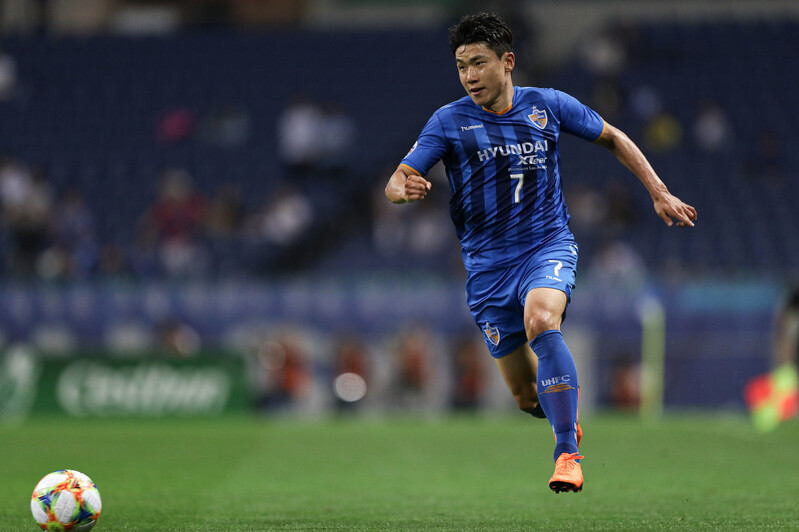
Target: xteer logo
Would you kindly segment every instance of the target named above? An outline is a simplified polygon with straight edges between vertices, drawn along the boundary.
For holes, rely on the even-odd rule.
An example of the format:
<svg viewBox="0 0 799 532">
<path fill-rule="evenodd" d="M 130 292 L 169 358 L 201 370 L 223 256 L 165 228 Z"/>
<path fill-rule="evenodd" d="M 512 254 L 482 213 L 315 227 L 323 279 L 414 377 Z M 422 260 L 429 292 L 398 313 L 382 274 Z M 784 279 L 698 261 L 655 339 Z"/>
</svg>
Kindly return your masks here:
<svg viewBox="0 0 799 532">
<path fill-rule="evenodd" d="M 575 389 L 570 383 L 571 378 L 569 374 L 556 377 L 539 381 L 543 390 L 538 394 L 555 393 Z"/>
</svg>

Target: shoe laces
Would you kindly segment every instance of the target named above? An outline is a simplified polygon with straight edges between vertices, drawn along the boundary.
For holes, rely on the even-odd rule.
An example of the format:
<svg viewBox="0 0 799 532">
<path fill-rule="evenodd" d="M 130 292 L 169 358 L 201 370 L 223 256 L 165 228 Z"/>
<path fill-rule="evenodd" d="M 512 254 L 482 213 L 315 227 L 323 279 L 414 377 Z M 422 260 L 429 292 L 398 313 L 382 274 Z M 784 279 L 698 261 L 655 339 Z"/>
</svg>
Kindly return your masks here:
<svg viewBox="0 0 799 532">
<path fill-rule="evenodd" d="M 580 456 L 579 453 L 564 453 L 559 456 L 557 463 L 557 469 L 567 469 L 569 470 L 574 469 L 576 464 L 577 464 L 576 460 L 584 459 L 584 456 Z"/>
</svg>

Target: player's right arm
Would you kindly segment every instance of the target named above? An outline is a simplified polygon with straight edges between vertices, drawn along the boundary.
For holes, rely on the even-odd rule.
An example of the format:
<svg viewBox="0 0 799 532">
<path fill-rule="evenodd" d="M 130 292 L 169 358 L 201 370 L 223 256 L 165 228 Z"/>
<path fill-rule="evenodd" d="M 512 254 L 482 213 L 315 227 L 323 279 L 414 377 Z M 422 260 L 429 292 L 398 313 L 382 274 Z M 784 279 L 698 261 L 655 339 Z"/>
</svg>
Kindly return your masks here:
<svg viewBox="0 0 799 532">
<path fill-rule="evenodd" d="M 428 172 L 442 157 L 447 149 L 447 141 L 437 111 L 428 121 L 417 140 L 390 178 L 385 189 L 386 197 L 394 203 L 399 204 L 424 199 L 431 188 L 432 184 L 421 175 Z"/>
<path fill-rule="evenodd" d="M 432 184 L 409 167 L 401 164 L 392 175 L 387 184 L 385 190 L 386 197 L 392 202 L 398 204 L 424 199 L 431 188 Z"/>
</svg>

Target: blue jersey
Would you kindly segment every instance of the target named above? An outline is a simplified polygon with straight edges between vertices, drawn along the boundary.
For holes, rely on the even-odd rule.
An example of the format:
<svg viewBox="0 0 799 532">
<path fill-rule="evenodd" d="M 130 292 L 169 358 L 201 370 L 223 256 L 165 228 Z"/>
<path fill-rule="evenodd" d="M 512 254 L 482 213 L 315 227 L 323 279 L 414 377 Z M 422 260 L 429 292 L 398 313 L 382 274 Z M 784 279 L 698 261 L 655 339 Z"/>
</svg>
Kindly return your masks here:
<svg viewBox="0 0 799 532">
<path fill-rule="evenodd" d="M 445 164 L 450 186 L 450 211 L 461 245 L 464 264 L 468 271 L 484 271 L 514 264 L 544 243 L 570 234 L 568 227 L 569 216 L 563 197 L 558 166 L 559 158 L 558 139 L 562 131 L 594 142 L 601 136 L 605 123 L 597 113 L 566 93 L 551 89 L 515 87 L 512 106 L 505 113 L 493 113 L 478 106 L 467 96 L 436 111 L 424 128 L 415 145 L 401 163 L 424 176 L 441 159 Z"/>
</svg>

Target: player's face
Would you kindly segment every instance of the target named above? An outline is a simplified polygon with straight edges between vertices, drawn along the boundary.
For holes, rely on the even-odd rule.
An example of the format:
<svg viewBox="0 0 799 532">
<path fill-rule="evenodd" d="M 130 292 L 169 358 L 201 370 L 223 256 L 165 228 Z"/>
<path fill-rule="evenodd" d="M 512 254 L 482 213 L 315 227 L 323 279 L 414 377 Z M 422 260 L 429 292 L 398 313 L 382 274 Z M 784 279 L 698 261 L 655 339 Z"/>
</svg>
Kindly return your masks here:
<svg viewBox="0 0 799 532">
<path fill-rule="evenodd" d="M 469 95 L 476 104 L 495 112 L 500 112 L 511 105 L 513 96 L 513 88 L 510 74 L 515 63 L 515 58 L 513 52 L 505 52 L 501 58 L 484 43 L 464 44 L 456 50 L 455 57 L 461 83 Z"/>
</svg>

